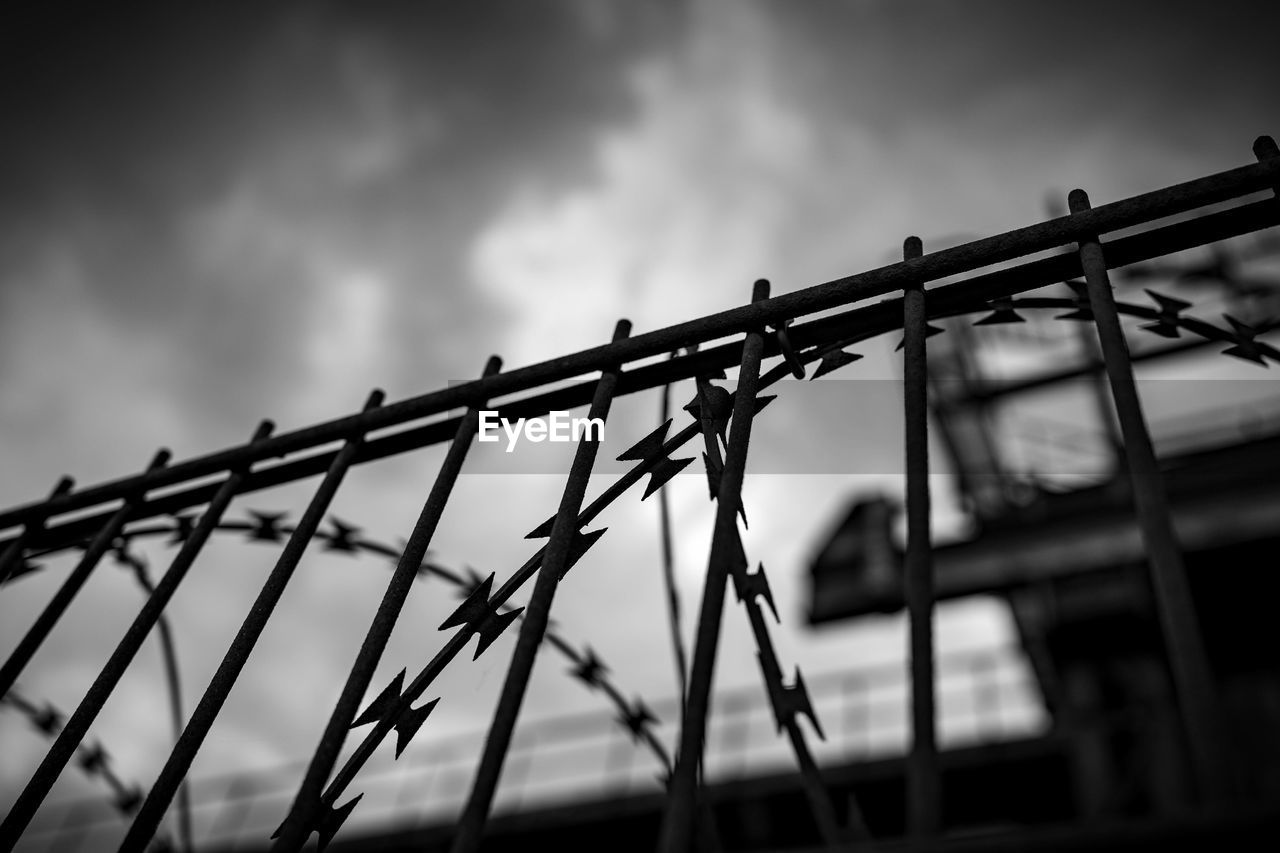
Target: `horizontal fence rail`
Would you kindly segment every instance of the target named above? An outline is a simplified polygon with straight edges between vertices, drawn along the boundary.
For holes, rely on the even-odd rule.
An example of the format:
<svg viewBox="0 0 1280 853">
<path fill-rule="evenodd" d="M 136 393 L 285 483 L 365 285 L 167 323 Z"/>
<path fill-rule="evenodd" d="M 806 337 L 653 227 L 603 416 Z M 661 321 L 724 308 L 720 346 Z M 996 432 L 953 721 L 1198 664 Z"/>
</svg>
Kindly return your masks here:
<svg viewBox="0 0 1280 853">
<path fill-rule="evenodd" d="M 1105 243 L 1107 268 L 1114 269 L 1280 224 L 1280 201 L 1267 199 Z M 1051 285 L 1083 274 L 1078 257 L 1072 252 L 983 274 L 928 291 L 930 320 L 981 310 L 987 302 Z M 110 506 L 131 490 L 169 486 L 198 480 L 224 469 L 207 465 L 255 458 L 256 448 L 242 446 L 175 465 L 147 478 L 128 477 L 66 495 L 56 502 L 32 504 L 0 512 L 0 530 L 95 506 Z M 901 299 L 894 299 L 788 327 L 793 345 L 800 348 L 829 345 L 854 338 L 870 338 L 901 328 Z M 616 396 L 625 396 L 689 377 L 730 367 L 740 360 L 741 342 L 734 341 L 656 364 L 645 365 L 620 376 Z M 448 418 L 366 441 L 352 462 L 354 466 L 451 440 L 460 419 Z M 515 401 L 493 403 L 492 408 L 508 419 L 537 417 L 589 403 L 594 382 L 585 382 Z M 338 451 L 326 451 L 254 470 L 239 487 L 239 494 L 251 493 L 325 473 Z M 147 499 L 130 514 L 138 519 L 176 513 L 209 502 L 218 487 L 210 483 Z M 64 547 L 96 530 L 111 516 L 109 511 L 41 528 L 23 544 L 27 547 Z M 314 448 L 359 430 L 359 422 L 328 438 L 300 442 L 298 450 Z M 375 430 L 439 412 L 435 409 L 369 428 Z M 572 369 L 547 380 L 547 385 L 574 378 L 580 372 Z M 765 358 L 780 355 L 778 344 L 771 338 L 765 342 Z M 684 347 L 715 338 L 695 334 Z M 0 549 L 9 547 L 17 536 L 0 539 Z M 848 302 L 868 298 L 855 294 Z"/>
<path fill-rule="evenodd" d="M 144 481 L 136 475 L 70 492 L 55 505 L 42 501 L 0 511 L 0 529 L 39 522 L 55 508 L 66 513 L 122 499 L 139 488 L 157 489 L 188 482 L 247 464 L 284 456 L 469 405 L 536 388 L 607 368 L 705 343 L 762 325 L 783 323 L 802 316 L 893 293 L 915 283 L 924 284 L 1041 252 L 1063 248 L 1081 239 L 1139 226 L 1280 186 L 1280 160 L 1267 160 L 1108 204 L 825 283 L 569 355 L 432 392 L 353 415 L 169 465 Z M 1237 226 L 1223 233 L 1213 228 L 1214 216 L 1204 216 L 1200 229 L 1190 223 L 1164 234 L 1182 236 L 1182 245 L 1155 251 L 1155 244 L 1131 257 L 1108 249 L 1109 266 L 1125 265 L 1280 223 L 1280 211 L 1273 197 L 1253 205 L 1248 216 L 1229 217 Z M 1081 274 L 1077 264 L 1064 263 L 1046 280 L 1033 274 L 1038 268 L 1028 263 L 1025 281 L 986 298 L 1020 292 Z M 691 376 L 688 364 L 676 359 L 653 371 L 665 379 L 678 375 Z M 797 326 L 790 332 L 797 346 L 814 345 Z M 639 388 L 620 382 L 619 395 L 663 384 L 656 380 Z M 737 361 L 720 352 L 717 363 L 722 369 Z M 694 357 L 701 369 L 711 366 Z M 443 435 L 428 444 L 448 440 Z"/>
</svg>

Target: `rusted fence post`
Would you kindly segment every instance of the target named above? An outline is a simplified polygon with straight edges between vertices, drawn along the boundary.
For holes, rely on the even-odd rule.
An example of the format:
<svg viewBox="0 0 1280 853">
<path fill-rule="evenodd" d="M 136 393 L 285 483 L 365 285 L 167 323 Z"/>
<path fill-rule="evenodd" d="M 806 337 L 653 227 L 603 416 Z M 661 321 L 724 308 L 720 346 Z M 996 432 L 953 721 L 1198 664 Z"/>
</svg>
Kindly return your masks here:
<svg viewBox="0 0 1280 853">
<path fill-rule="evenodd" d="M 359 706 L 399 616 L 478 430 L 480 409 L 486 401 L 474 399 L 458 425 L 456 433 L 382 598 L 303 778 L 292 806 L 278 832 L 274 851 L 295 851 L 301 848 L 313 831 L 326 827 L 335 831 L 342 819 L 324 820 L 335 813 L 321 798 L 322 790 L 336 762 L 347 732 L 353 725 Z M 501 360 L 493 355 L 486 364 L 481 378 L 495 376 L 501 368 Z"/>
<path fill-rule="evenodd" d="M 578 445 L 530 599 L 525 609 L 516 644 L 477 770 L 470 796 L 458 824 L 452 847 L 453 853 L 472 853 L 479 845 L 536 657 L 546 631 L 550 608 L 561 576 L 569 565 L 571 547 L 578 534 L 578 518 L 602 437 L 588 429 Z M 607 418 L 618 380 L 619 366 L 615 366 L 602 372 L 587 418 L 604 422 Z M 612 338 L 616 342 L 630 336 L 630 321 L 620 320 Z"/>
<path fill-rule="evenodd" d="M 664 853 L 686 853 L 690 848 L 700 786 L 699 779 L 727 579 L 739 549 L 737 525 L 746 460 L 757 393 L 764 338 L 763 329 L 755 329 L 746 334 L 717 501 L 715 524 L 696 636 L 679 751 L 667 797 L 660 835 L 660 850 Z M 759 279 L 753 288 L 753 303 L 768 299 L 769 283 Z"/>
<path fill-rule="evenodd" d="M 1126 460 L 1138 523 L 1147 553 L 1151 585 L 1180 708 L 1191 760 L 1202 798 L 1211 803 L 1221 803 L 1229 793 L 1230 785 L 1213 676 L 1208 663 L 1180 549 L 1175 534 L 1161 474 L 1141 407 L 1126 340 L 1119 320 L 1102 246 L 1096 235 L 1078 240 L 1078 251 L 1124 443 Z M 1086 192 L 1076 188 L 1067 198 L 1072 215 L 1086 213 L 1091 207 Z"/>
<path fill-rule="evenodd" d="M 904 411 L 907 539 L 905 561 L 905 591 L 910 639 L 912 745 L 907 761 L 908 805 L 908 830 L 921 838 L 936 835 L 941 828 L 940 785 L 936 729 L 933 629 L 934 593 L 930 527 L 931 522 L 928 447 L 928 379 L 926 339 L 929 335 L 924 285 L 916 283 L 904 287 L 903 316 Z M 923 247 L 919 237 L 909 237 L 904 243 L 904 261 L 923 256 Z"/>
</svg>

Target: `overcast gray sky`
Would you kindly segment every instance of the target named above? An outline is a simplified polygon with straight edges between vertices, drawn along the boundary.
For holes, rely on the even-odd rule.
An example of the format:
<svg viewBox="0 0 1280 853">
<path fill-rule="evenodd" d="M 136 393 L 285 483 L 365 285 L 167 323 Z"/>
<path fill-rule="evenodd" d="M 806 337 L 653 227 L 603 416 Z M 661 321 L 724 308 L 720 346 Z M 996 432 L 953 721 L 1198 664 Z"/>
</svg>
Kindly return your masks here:
<svg viewBox="0 0 1280 853">
<path fill-rule="evenodd" d="M 476 375 L 491 352 L 515 367 L 606 340 L 616 317 L 629 316 L 639 333 L 744 302 L 759 276 L 781 293 L 890 261 L 911 232 L 931 241 L 990 234 L 1045 217 L 1048 201 L 1082 185 L 1096 204 L 1249 162 L 1255 135 L 1280 132 L 1275 2 L 1108 2 L 606 2 L 7 4 L 0 33 L 0 505 L 39 498 L 63 472 L 86 484 L 134 471 L 162 444 L 181 458 L 244 441 L 262 416 L 288 429 L 347 413 L 375 386 L 397 399 Z M 322 559 L 306 564 L 196 770 L 268 766 L 311 750 L 381 591 L 381 570 Z M 652 505 L 632 497 L 603 520 L 612 530 L 562 589 L 556 612 L 566 634 L 598 647 L 626 690 L 654 698 L 672 692 Z M 748 480 L 749 548 L 777 577 L 782 658 L 818 670 L 900 654 L 897 629 L 882 624 L 809 633 L 801 629 L 805 563 L 850 494 L 885 477 L 772 475 Z M 519 537 L 554 510 L 562 476 L 466 476 L 436 544 L 441 560 L 506 575 L 528 555 Z M 230 542 L 207 555 L 173 604 L 191 706 L 271 563 L 271 553 Z M 22 684 L 70 710 L 114 643 L 137 598 L 124 575 L 104 570 Z M 334 512 L 387 542 L 408 533 L 441 456 L 431 450 L 354 473 Z M 94 729 L 132 779 L 151 780 L 168 737 L 154 659 L 142 659 Z M 811 443 L 892 431 L 898 413 L 854 407 L 836 424 L 786 405 L 785 390 L 752 454 L 765 461 L 786 435 Z M 375 682 L 422 665 L 444 637 L 430 631 L 453 601 L 419 587 Z M 711 510 L 696 477 L 674 483 L 686 615 L 696 610 Z M 441 730 L 486 721 L 510 645 L 508 638 L 447 692 L 431 724 Z M 0 720 L 2 802 L 47 746 L 10 718 Z M 26 615 L 58 579 L 49 571 L 0 600 L 0 649 L 12 648 Z M 756 666 L 737 613 L 730 614 L 720 662 L 722 684 L 752 684 Z M 596 705 L 544 666 L 529 696 L 531 716 Z M 651 428 L 658 403 L 646 394 L 606 437 L 614 455 Z M 948 618 L 943 639 L 999 635 L 998 613 L 984 607 Z M 893 339 L 871 347 L 857 377 L 894 377 Z M 302 509 L 305 490 L 249 497 L 239 507 Z M 898 452 L 891 439 L 863 447 L 869 460 Z"/>
</svg>

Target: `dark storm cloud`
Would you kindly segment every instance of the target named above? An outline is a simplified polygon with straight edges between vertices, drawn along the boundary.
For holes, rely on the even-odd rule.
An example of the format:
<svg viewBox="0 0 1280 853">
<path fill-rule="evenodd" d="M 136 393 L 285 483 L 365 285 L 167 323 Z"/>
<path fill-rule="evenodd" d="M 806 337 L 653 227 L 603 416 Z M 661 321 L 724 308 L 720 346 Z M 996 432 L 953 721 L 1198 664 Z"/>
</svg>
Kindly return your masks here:
<svg viewBox="0 0 1280 853">
<path fill-rule="evenodd" d="M 1119 3 L 1090 0 L 1062 3 L 977 0 L 973 2 L 851 3 L 820 0 L 791 6 L 776 21 L 797 44 L 827 44 L 834 49 L 810 51 L 806 90 L 827 108 L 857 114 L 879 133 L 892 138 L 930 125 L 947 128 L 938 148 L 984 138 L 1022 145 L 1062 131 L 1122 136 L 1129 132 L 1169 131 L 1168 143 L 1200 153 L 1243 133 L 1264 133 L 1280 116 L 1280 95 L 1273 84 L 1277 64 L 1272 36 L 1280 22 L 1280 5 L 1259 0 L 1204 3 L 1193 0 L 1147 0 Z"/>
<path fill-rule="evenodd" d="M 581 182 L 596 130 L 631 110 L 630 61 L 672 35 L 670 10 L 656 5 L 490 2 L 471 4 L 27 4 L 5 12 L 0 104 L 6 130 L 0 137 L 0 325 L 10 329 L 41 303 L 48 341 L 78 337 L 86 325 L 108 339 L 144 341 L 165 359 L 144 388 L 113 379 L 120 398 L 162 396 L 183 413 L 195 435 L 189 449 L 237 440 L 265 412 L 283 420 L 331 416 L 358 400 L 330 400 L 326 408 L 290 407 L 288 396 L 307 381 L 308 333 L 348 307 L 323 308 L 342 279 L 375 282 L 381 313 L 366 332 L 381 342 L 369 375 L 350 380 L 406 395 L 476 371 L 491 345 L 478 340 L 502 310 L 467 285 L 464 254 L 473 235 L 523 173 Z M 34 365 L 10 344 L 2 371 L 32 371 Z"/>
<path fill-rule="evenodd" d="M 441 5 L 408 3 L 24 4 L 9 8 L 3 28 L 4 76 L 0 83 L 7 129 L 0 143 L 6 170 L 6 205 L 64 201 L 85 199 L 138 215 L 165 213 L 174 196 L 209 194 L 239 174 L 246 158 L 266 148 L 298 145 L 302 134 L 350 113 L 352 94 L 342 61 L 344 52 L 361 48 L 386 65 L 405 100 L 439 111 L 455 144 L 438 158 L 468 169 L 482 155 L 488 167 L 521 164 L 526 157 L 575 142 L 584 125 L 626 111 L 626 94 L 620 80 L 627 58 L 664 30 L 656 8 L 569 2 L 534 4 L 507 1 Z"/>
</svg>

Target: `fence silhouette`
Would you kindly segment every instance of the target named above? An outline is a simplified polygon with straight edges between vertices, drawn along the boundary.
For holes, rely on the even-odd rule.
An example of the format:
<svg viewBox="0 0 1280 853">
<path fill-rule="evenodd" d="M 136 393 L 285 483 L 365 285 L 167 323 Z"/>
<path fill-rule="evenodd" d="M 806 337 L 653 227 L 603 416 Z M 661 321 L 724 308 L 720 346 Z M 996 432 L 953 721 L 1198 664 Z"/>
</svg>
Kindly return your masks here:
<svg viewBox="0 0 1280 853">
<path fill-rule="evenodd" d="M 328 508 L 351 466 L 444 442 L 449 448 L 325 727 L 275 835 L 274 851 L 296 851 L 316 832 L 322 845 L 333 838 L 360 799 L 347 793 L 375 748 L 394 731 L 399 754 L 427 721 L 438 699 L 415 705 L 433 682 L 476 636 L 476 658 L 519 617 L 516 645 L 455 836 L 456 853 L 476 850 L 490 812 L 535 658 L 544 644 L 556 586 L 605 531 L 586 529 L 604 510 L 647 476 L 643 500 L 695 460 L 672 455 L 700 437 L 715 519 L 706 575 L 658 846 L 667 853 L 714 844 L 714 827 L 699 794 L 712 678 L 728 583 L 748 614 L 776 727 L 787 735 L 816 828 L 830 847 L 868 838 L 856 804 L 842 820 L 828 794 L 799 718 L 823 732 L 800 671 L 778 660 L 763 607 L 773 603 L 763 565 L 752 571 L 737 527 L 753 419 L 773 398 L 759 393 L 787 376 L 815 378 L 857 361 L 846 347 L 902 329 L 908 531 L 904 583 L 910 623 L 911 747 L 908 759 L 908 825 L 921 838 L 940 833 L 929 525 L 926 339 L 940 330 L 929 321 L 982 312 L 981 325 L 1018 322 L 1018 311 L 1063 304 L 1019 295 L 1060 281 L 1074 284 L 1073 317 L 1096 327 L 1120 430 L 1164 641 L 1169 651 L 1182 728 L 1202 803 L 1222 803 L 1230 794 L 1216 702 L 1119 318 L 1121 312 L 1144 319 L 1144 330 L 1166 337 L 1188 335 L 1224 344 L 1226 354 L 1261 364 L 1280 360 L 1280 352 L 1257 337 L 1270 327 L 1252 327 L 1228 315 L 1223 327 L 1184 315 L 1190 304 L 1153 292 L 1153 306 L 1116 305 L 1107 271 L 1280 224 L 1280 152 L 1268 136 L 1254 144 L 1254 164 L 1094 208 L 1081 190 L 1070 193 L 1068 215 L 926 255 L 919 238 L 907 238 L 902 262 L 771 298 L 767 281 L 757 281 L 749 304 L 635 337 L 621 320 L 607 344 L 508 372 L 495 355 L 475 380 L 389 404 L 374 390 L 360 412 L 281 435 L 265 420 L 242 445 L 172 464 L 163 449 L 136 475 L 81 489 L 63 477 L 47 498 L 0 512 L 0 581 L 7 583 L 31 571 L 33 555 L 81 548 L 78 563 L 0 669 L 0 695 L 7 693 L 96 566 L 142 521 L 174 516 L 180 549 L 0 825 L 0 850 L 13 849 L 236 496 L 305 478 L 322 477 L 304 512 L 288 533 L 264 524 L 284 547 L 165 764 L 136 810 L 120 850 L 146 849 L 309 544 L 320 536 Z M 512 420 L 590 404 L 588 416 L 606 421 L 614 398 L 686 379 L 698 382 L 692 423 L 671 435 L 671 419 L 618 458 L 634 466 L 588 504 L 585 496 L 600 441 L 579 441 L 558 509 L 528 537 L 547 541 L 499 587 L 495 575 L 475 579 L 459 608 L 440 627 L 455 633 L 412 680 L 404 673 L 359 708 L 476 435 L 482 409 Z M 652 718 L 642 705 L 623 717 L 633 734 L 650 738 Z M 349 729 L 373 726 L 344 764 L 337 762 Z M 582 658 L 577 678 L 597 685 L 599 661 Z M 534 583 L 523 609 L 507 606 L 518 588 Z M 714 384 L 736 364 L 736 392 Z"/>
<path fill-rule="evenodd" d="M 601 797 L 624 797 L 661 791 L 662 760 L 651 752 L 637 748 L 631 733 L 612 711 L 597 710 L 523 722 L 512 744 L 507 772 L 494 803 L 495 812 L 518 812 Z M 996 646 L 944 653 L 937 660 L 941 741 L 951 747 L 994 743 L 1041 734 L 1047 727 L 1046 712 L 1037 699 L 1033 676 L 1017 647 Z M 381 767 L 361 777 L 362 785 L 376 805 L 353 812 L 347 828 L 356 831 L 447 823 L 462 805 L 485 732 L 481 729 L 433 739 L 425 736 L 391 768 Z M 903 716 L 907 698 L 905 673 L 896 661 L 819 674 L 808 683 L 815 709 L 826 723 L 826 740 L 814 749 L 823 762 L 864 761 L 902 755 L 910 738 Z M 305 761 L 265 770 L 198 776 L 191 780 L 193 840 L 198 849 L 257 849 L 279 822 L 279 811 L 287 806 Z M 707 739 L 705 762 L 708 774 L 721 781 L 786 770 L 790 749 L 778 740 L 768 700 L 754 685 L 716 693 L 716 710 Z M 30 827 L 27 838 L 39 848 L 65 851 L 101 849 L 102 840 L 117 837 L 132 813 L 115 798 L 120 790 L 141 799 L 131 784 L 111 776 L 102 780 L 112 798 L 85 796 L 49 802 Z M 679 699 L 653 701 L 654 735 L 665 742 L 675 733 Z"/>
</svg>

